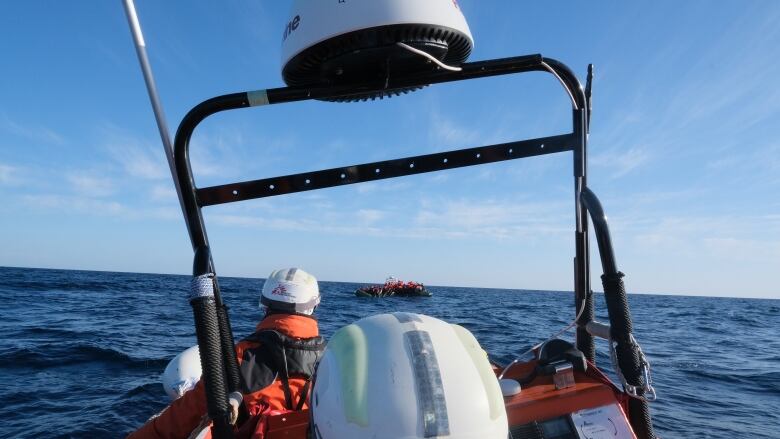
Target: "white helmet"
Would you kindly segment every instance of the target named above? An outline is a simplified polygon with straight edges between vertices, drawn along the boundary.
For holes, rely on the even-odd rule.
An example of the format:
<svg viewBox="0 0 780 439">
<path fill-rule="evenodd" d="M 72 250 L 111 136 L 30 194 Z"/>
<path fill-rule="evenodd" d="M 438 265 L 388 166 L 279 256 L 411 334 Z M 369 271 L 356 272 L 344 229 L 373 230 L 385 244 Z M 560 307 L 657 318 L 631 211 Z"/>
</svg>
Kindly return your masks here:
<svg viewBox="0 0 780 439">
<path fill-rule="evenodd" d="M 311 399 L 312 428 L 315 439 L 353 438 L 398 439 L 438 437 L 456 439 L 506 439 L 508 435 L 508 422 L 499 384 L 484 352 L 472 334 L 462 327 L 427 316 L 408 313 L 392 313 L 364 318 L 339 330 L 329 342 L 317 371 Z"/>
<path fill-rule="evenodd" d="M 162 376 L 162 383 L 165 391 L 172 400 L 178 399 L 185 393 L 195 387 L 201 376 L 202 372 L 199 354 L 199 349 L 197 345 L 185 350 L 172 359 L 167 366 Z"/>
<path fill-rule="evenodd" d="M 317 281 L 315 277 L 298 268 L 289 268 L 274 271 L 270 274 L 263 287 L 260 304 L 278 311 L 311 315 L 320 302 L 320 296 Z"/>
</svg>

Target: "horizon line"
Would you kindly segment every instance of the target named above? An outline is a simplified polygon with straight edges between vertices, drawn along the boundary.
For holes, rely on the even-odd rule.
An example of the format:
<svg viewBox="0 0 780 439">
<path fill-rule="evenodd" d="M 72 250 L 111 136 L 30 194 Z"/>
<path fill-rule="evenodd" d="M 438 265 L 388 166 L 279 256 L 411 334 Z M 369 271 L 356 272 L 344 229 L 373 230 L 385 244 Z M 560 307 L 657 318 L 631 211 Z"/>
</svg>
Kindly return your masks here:
<svg viewBox="0 0 780 439">
<path fill-rule="evenodd" d="M 144 275 L 181 276 L 191 277 L 191 274 L 129 271 L 85 269 L 71 268 L 43 267 L 7 266 L 0 264 L 0 269 L 4 268 L 17 269 L 44 270 L 75 271 L 102 273 L 137 274 Z M 676 293 L 634 292 L 626 292 L 630 295 L 657 296 L 692 297 L 712 298 L 735 299 L 768 300 L 780 300 L 780 297 L 730 296 L 723 296 L 701 295 Z M 445 285 L 436 285 L 424 284 L 427 286 L 441 288 L 457 288 L 480 289 L 487 289 L 513 291 L 528 291 L 550 293 L 561 293 L 574 294 L 574 290 L 554 290 L 531 288 L 518 288 L 471 286 Z M 322 280 L 318 279 L 318 282 L 333 283 L 376 284 L 372 282 L 333 280 Z M 267 278 L 258 277 L 223 275 L 217 275 L 221 278 L 248 279 L 264 280 Z M 599 291 L 591 290 L 595 294 L 604 294 L 603 291 Z"/>
</svg>

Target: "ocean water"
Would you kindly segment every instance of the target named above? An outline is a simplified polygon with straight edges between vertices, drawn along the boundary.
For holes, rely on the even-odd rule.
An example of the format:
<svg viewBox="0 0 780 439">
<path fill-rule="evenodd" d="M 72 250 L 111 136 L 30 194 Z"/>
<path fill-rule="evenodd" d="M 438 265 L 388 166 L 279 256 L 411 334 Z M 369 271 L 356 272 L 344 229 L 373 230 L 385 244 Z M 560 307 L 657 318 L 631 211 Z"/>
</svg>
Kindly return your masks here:
<svg viewBox="0 0 780 439">
<path fill-rule="evenodd" d="M 168 404 L 158 378 L 171 357 L 195 343 L 191 309 L 187 301 L 189 277 L 183 276 L 6 268 L 0 267 L 0 372 L 0 437 L 76 437 L 95 438 L 124 436 Z M 651 406 L 657 433 L 666 438 L 780 438 L 780 300 L 770 300 L 633 295 L 629 297 L 635 324 L 635 334 L 650 359 L 659 400 Z M 322 333 L 328 337 L 340 327 L 362 317 L 397 310 L 425 313 L 469 328 L 496 361 L 504 362 L 569 323 L 573 313 L 572 293 L 444 287 L 431 287 L 433 298 L 358 299 L 352 295 L 357 284 L 322 282 L 323 301 L 318 313 Z M 232 325 L 237 338 L 252 332 L 259 316 L 257 305 L 261 279 L 221 278 L 222 293 L 231 310 Z M 599 365 L 610 371 L 604 342 L 597 342 Z M 597 297 L 598 319 L 606 320 L 603 298 Z"/>
</svg>

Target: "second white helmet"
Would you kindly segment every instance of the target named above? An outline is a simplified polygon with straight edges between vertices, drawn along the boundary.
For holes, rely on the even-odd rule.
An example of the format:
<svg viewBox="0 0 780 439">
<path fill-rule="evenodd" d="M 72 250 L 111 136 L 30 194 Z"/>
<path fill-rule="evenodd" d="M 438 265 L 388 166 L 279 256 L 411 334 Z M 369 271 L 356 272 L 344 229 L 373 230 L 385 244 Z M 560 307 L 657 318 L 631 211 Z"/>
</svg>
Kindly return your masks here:
<svg viewBox="0 0 780 439">
<path fill-rule="evenodd" d="M 270 274 L 263 287 L 260 304 L 277 311 L 311 315 L 320 302 L 320 294 L 316 278 L 303 270 L 298 268 L 288 268 L 274 271 Z"/>
<path fill-rule="evenodd" d="M 199 354 L 199 349 L 197 345 L 185 350 L 172 359 L 166 367 L 162 376 L 162 383 L 165 390 L 171 400 L 175 400 L 179 398 L 194 387 L 200 379 L 202 371 Z"/>
</svg>

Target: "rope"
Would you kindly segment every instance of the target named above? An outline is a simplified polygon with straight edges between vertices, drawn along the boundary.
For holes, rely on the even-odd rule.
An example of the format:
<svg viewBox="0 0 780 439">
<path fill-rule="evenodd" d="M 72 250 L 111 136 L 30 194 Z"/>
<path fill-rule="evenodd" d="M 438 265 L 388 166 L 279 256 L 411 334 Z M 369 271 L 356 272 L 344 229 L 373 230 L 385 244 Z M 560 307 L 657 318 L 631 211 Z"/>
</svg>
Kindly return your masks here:
<svg viewBox="0 0 780 439">
<path fill-rule="evenodd" d="M 536 344 L 526 351 L 521 354 L 502 370 L 501 374 L 498 377 L 499 380 L 503 378 L 505 374 L 512 366 L 520 361 L 524 356 L 540 347 L 547 342 L 556 338 L 577 325 L 577 322 L 586 308 L 587 300 L 587 294 L 583 299 L 580 307 L 573 321 L 567 326 L 542 342 Z"/>
</svg>

